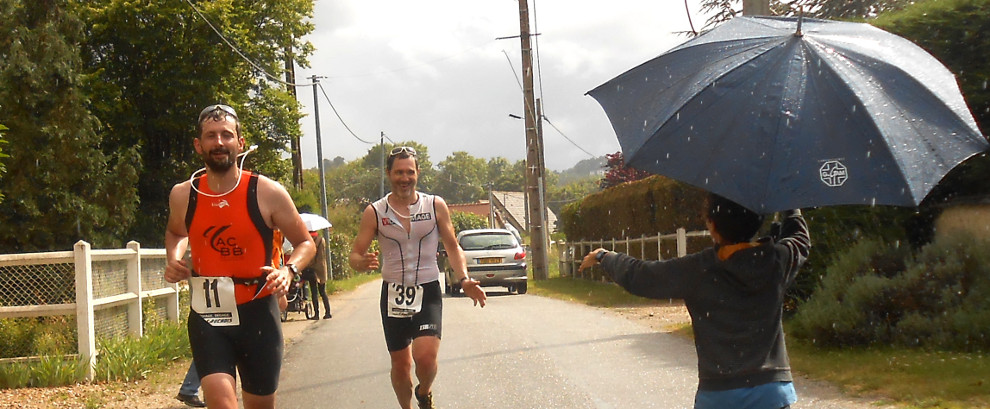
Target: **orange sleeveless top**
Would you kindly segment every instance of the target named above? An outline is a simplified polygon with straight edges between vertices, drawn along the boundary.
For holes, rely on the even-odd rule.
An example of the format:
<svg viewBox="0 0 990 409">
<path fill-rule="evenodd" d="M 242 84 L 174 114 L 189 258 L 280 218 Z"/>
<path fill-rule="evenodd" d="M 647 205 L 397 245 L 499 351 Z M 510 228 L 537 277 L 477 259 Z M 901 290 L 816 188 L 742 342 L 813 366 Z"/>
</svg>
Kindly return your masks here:
<svg viewBox="0 0 990 409">
<path fill-rule="evenodd" d="M 240 183 L 235 190 L 221 197 L 211 197 L 199 194 L 195 189 L 190 189 L 190 198 L 185 220 L 191 252 L 194 276 L 225 276 L 234 278 L 237 304 L 241 304 L 270 295 L 273 290 L 267 286 L 258 293 L 258 289 L 266 283 L 261 267 L 271 265 L 273 246 L 273 229 L 268 227 L 259 209 L 257 195 L 258 175 L 243 170 Z M 202 193 L 217 194 L 210 190 L 204 174 L 192 182 Z"/>
</svg>

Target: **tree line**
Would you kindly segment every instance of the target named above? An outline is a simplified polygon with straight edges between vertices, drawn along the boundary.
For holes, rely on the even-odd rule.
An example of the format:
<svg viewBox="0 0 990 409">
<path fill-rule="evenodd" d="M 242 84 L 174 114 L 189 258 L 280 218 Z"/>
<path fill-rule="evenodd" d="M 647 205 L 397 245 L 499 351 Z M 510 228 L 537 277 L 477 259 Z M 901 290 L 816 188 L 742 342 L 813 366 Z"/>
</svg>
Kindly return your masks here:
<svg viewBox="0 0 990 409">
<path fill-rule="evenodd" d="M 251 156 L 254 168 L 277 180 L 286 179 L 291 166 L 281 157 L 290 139 L 301 134 L 299 105 L 284 84 L 279 83 L 287 61 L 305 67 L 313 45 L 299 39 L 311 32 L 312 0 L 256 0 L 232 2 L 155 0 L 137 2 L 114 0 L 4 0 L 0 6 L 0 96 L 0 124 L 5 125 L 2 163 L 6 171 L 0 175 L 0 253 L 69 249 L 76 240 L 85 239 L 97 247 L 117 247 L 132 239 L 150 245 L 161 244 L 171 186 L 202 166 L 191 146 L 198 111 L 210 103 L 224 103 L 237 109 L 247 142 L 263 148 Z M 252 62 L 239 57 L 226 43 L 230 42 Z"/>
</svg>

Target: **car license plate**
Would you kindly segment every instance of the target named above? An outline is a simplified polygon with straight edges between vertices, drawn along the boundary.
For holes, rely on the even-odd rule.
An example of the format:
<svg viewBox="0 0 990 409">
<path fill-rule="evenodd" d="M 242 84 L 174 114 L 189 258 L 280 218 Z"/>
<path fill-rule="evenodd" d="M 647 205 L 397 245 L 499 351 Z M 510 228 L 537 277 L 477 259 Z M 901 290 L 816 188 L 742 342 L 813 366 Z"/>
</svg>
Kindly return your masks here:
<svg viewBox="0 0 990 409">
<path fill-rule="evenodd" d="M 477 260 L 478 264 L 497 264 L 502 262 L 502 258 L 500 257 L 488 257 L 484 258 L 478 258 Z"/>
</svg>

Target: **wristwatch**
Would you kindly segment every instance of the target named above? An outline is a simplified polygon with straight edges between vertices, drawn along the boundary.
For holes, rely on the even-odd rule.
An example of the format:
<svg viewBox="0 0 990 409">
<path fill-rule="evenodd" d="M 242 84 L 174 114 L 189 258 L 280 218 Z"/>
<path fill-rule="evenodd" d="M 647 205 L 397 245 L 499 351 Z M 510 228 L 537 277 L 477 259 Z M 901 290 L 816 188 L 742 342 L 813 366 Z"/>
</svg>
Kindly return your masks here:
<svg viewBox="0 0 990 409">
<path fill-rule="evenodd" d="M 600 263 L 601 263 L 604 257 L 609 251 L 607 250 L 601 250 L 603 251 L 599 251 L 595 256 L 596 261 Z"/>
<path fill-rule="evenodd" d="M 294 275 L 292 276 L 298 276 L 299 274 L 297 267 L 294 264 L 290 263 L 285 264 L 285 265 L 289 271 Z"/>
</svg>

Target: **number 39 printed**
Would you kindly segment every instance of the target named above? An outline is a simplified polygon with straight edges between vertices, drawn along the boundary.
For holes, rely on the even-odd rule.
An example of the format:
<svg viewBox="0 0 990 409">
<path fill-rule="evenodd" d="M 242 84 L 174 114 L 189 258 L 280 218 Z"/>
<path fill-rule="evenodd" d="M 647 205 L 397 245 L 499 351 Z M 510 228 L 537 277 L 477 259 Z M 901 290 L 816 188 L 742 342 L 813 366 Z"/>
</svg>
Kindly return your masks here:
<svg viewBox="0 0 990 409">
<path fill-rule="evenodd" d="M 393 291 L 396 295 L 394 302 L 397 305 L 402 305 L 411 306 L 414 302 L 417 295 L 416 290 L 418 288 L 414 286 L 404 287 L 404 289 L 402 285 L 392 283 Z"/>
</svg>

